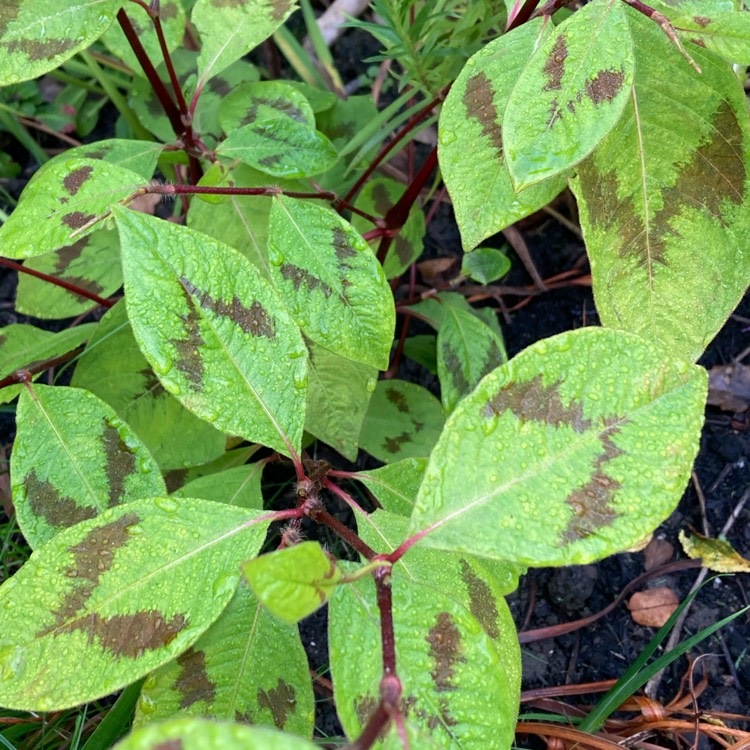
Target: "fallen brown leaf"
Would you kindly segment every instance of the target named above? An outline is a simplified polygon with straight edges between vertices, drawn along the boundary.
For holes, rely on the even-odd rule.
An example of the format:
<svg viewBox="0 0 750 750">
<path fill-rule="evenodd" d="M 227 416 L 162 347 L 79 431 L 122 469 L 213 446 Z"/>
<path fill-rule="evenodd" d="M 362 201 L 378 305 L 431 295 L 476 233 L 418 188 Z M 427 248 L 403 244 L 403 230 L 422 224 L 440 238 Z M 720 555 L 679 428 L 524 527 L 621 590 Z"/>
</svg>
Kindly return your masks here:
<svg viewBox="0 0 750 750">
<path fill-rule="evenodd" d="M 665 540 L 653 538 L 646 547 L 644 551 L 644 568 L 647 571 L 665 564 L 671 560 L 674 554 L 674 548 L 672 544 Z"/>
<path fill-rule="evenodd" d="M 679 603 L 675 593 L 667 587 L 656 587 L 634 594 L 627 603 L 633 620 L 636 624 L 652 627 L 662 627 L 677 608 Z"/>
<path fill-rule="evenodd" d="M 423 261 L 417 264 L 418 269 L 424 282 L 432 286 L 445 286 L 455 274 L 453 271 L 459 260 L 455 257 L 444 257 Z"/>
<path fill-rule="evenodd" d="M 709 370 L 709 387 L 707 403 L 719 407 L 725 411 L 738 412 L 744 411 L 750 407 L 750 366 L 735 364 L 715 366 Z"/>
</svg>

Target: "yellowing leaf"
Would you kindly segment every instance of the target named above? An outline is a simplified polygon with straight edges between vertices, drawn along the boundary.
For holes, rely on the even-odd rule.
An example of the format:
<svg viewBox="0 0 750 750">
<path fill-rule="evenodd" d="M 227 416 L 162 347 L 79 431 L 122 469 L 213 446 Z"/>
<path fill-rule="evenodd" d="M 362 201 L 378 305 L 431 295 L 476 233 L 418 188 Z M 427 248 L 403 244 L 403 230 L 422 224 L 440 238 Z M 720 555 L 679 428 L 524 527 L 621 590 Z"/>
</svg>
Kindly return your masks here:
<svg viewBox="0 0 750 750">
<path fill-rule="evenodd" d="M 726 573 L 750 573 L 750 560 L 743 557 L 725 540 L 708 538 L 696 533 L 689 536 L 682 530 L 678 535 L 684 551 L 690 558 L 701 559 L 705 567 L 717 572 Z"/>
</svg>

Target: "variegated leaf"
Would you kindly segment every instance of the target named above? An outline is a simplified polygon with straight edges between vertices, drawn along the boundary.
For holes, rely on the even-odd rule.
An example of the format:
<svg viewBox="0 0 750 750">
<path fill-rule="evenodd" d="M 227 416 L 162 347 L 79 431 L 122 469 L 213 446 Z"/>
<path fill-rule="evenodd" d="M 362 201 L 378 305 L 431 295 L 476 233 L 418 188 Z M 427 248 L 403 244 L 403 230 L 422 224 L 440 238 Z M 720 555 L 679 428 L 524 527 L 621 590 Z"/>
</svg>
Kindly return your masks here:
<svg viewBox="0 0 750 750">
<path fill-rule="evenodd" d="M 163 498 L 145 499 L 108 509 L 96 518 L 61 531 L 35 553 L 19 572 L 0 587 L 0 704 L 8 708 L 33 711 L 57 710 L 90 701 L 114 692 L 179 655 L 192 645 L 219 615 L 234 594 L 239 577 L 239 562 L 256 554 L 264 538 L 268 522 L 259 520 L 259 513 L 201 500 Z"/>
<path fill-rule="evenodd" d="M 698 446 L 707 389 L 706 371 L 673 356 L 634 335 L 609 329 L 583 328 L 536 343 L 485 378 L 451 415 L 430 459 L 411 520 L 410 533 L 429 531 L 419 544 L 535 566 L 585 563 L 633 546 L 672 511 L 683 492 Z"/>
<path fill-rule="evenodd" d="M 579 168 L 573 186 L 579 202 L 582 226 L 591 263 L 594 294 L 600 318 L 605 325 L 635 332 L 666 348 L 671 354 L 690 360 L 697 359 L 739 301 L 750 279 L 750 255 L 745 244 L 750 228 L 747 167 L 750 150 L 750 124 L 742 85 L 726 62 L 696 47 L 691 51 L 703 72 L 698 76 L 654 23 L 628 8 L 627 17 L 637 46 L 638 60 L 635 85 L 629 91 L 625 116 L 610 135 Z"/>
<path fill-rule="evenodd" d="M 19 525 L 29 545 L 36 548 L 53 537 L 59 530 L 96 516 L 107 508 L 142 498 L 166 494 L 166 489 L 157 464 L 129 427 L 119 419 L 113 409 L 89 392 L 69 387 L 36 386 L 33 394 L 22 392 L 17 409 L 17 433 L 11 458 L 11 478 L 14 504 Z"/>
</svg>

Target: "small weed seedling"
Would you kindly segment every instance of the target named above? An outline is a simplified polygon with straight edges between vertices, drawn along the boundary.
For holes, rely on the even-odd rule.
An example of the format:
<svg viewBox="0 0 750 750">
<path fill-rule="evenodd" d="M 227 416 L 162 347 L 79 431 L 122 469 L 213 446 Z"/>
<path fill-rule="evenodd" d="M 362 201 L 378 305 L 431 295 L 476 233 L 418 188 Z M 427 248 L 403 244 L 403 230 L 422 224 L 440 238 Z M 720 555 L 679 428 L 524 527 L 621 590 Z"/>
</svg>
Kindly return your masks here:
<svg viewBox="0 0 750 750">
<path fill-rule="evenodd" d="M 695 361 L 738 303 L 750 279 L 748 178 L 750 127 L 742 80 L 750 55 L 750 16 L 734 0 L 592 1 L 572 13 L 561 2 L 439 3 L 377 1 L 385 26 L 372 26 L 399 73 L 400 94 L 382 113 L 366 95 L 343 99 L 315 84 L 323 79 L 282 24 L 296 8 L 295 0 L 5 0 L 0 9 L 0 82 L 12 86 L 75 64 L 86 69 L 120 112 L 116 138 L 73 148 L 43 164 L 0 230 L 1 264 L 21 270 L 16 309 L 39 319 L 64 319 L 107 307 L 104 317 L 54 333 L 23 323 L 0 329 L 0 396 L 5 404 L 18 397 L 10 476 L 17 521 L 34 555 L 0 587 L 0 706 L 21 711 L 61 711 L 127 688 L 113 710 L 123 723 L 135 701 L 134 731 L 117 746 L 120 750 L 311 749 L 315 701 L 297 622 L 328 603 L 330 666 L 337 712 L 352 748 L 510 748 L 520 700 L 520 651 L 505 599 L 526 567 L 587 563 L 638 544 L 673 510 L 689 478 L 702 426 L 708 378 Z M 602 327 L 587 327 L 537 342 L 508 362 L 495 315 L 473 308 L 460 293 L 398 296 L 405 323 L 396 336 L 395 282 L 420 258 L 425 221 L 418 199 L 438 166 L 453 204 L 466 253 L 463 274 L 487 284 L 506 272 L 506 259 L 480 242 L 544 206 L 569 185 L 577 198 Z M 439 113 L 439 142 L 404 185 L 374 171 Z M 272 36 L 306 82 L 269 80 L 243 56 Z M 403 350 L 436 368 L 442 395 L 394 377 Z M 375 470 L 347 471 L 305 450 L 316 439 L 353 462 L 360 448 L 385 464 Z M 295 495 L 262 496 L 261 474 L 270 463 L 295 472 Z M 301 534 L 309 519 L 336 535 L 354 559 L 340 559 Z M 63 363 L 73 367 L 70 387 L 34 384 L 40 373 Z M 407 338 L 410 317 L 429 321 L 438 335 Z M 147 212 L 163 195 L 173 198 L 163 219 Z M 343 501 L 352 512 L 348 526 L 332 510 Z M 377 502 L 356 501 L 358 482 Z"/>
</svg>

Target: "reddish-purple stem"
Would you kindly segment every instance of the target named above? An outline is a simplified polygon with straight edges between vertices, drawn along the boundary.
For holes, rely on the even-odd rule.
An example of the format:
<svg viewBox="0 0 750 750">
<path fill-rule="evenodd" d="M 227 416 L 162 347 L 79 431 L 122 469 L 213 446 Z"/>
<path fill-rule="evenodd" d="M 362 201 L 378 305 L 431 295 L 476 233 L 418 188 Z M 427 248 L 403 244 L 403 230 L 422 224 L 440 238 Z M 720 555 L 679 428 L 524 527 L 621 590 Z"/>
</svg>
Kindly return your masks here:
<svg viewBox="0 0 750 750">
<path fill-rule="evenodd" d="M 28 379 L 24 373 L 28 373 L 32 376 L 42 372 L 48 369 L 64 363 L 74 358 L 83 351 L 83 346 L 59 356 L 25 368 L 19 368 L 11 374 L 1 379 L 0 380 L 0 389 L 21 383 L 26 382 Z"/>
<path fill-rule="evenodd" d="M 29 275 L 65 289 L 75 294 L 90 300 L 104 307 L 109 308 L 113 306 L 116 302 L 105 299 L 83 288 L 59 278 L 50 275 L 30 268 L 5 258 L 0 258 L 0 266 L 6 267 L 12 270 Z"/>
<path fill-rule="evenodd" d="M 317 508 L 309 512 L 309 517 L 315 521 L 328 527 L 338 536 L 344 541 L 360 553 L 366 559 L 371 560 L 378 555 L 354 532 L 331 515 L 331 514 L 324 510 Z"/>
<path fill-rule="evenodd" d="M 521 25 L 529 20 L 533 12 L 539 4 L 539 0 L 526 0 L 516 14 L 512 15 L 506 28 L 506 33 L 511 30 Z"/>
<path fill-rule="evenodd" d="M 357 502 L 345 491 L 337 485 L 331 482 L 327 477 L 323 479 L 323 486 L 334 494 L 338 496 L 353 510 L 359 511 L 363 513 L 365 512 Z M 329 474 L 334 473 L 329 470 Z"/>
<path fill-rule="evenodd" d="M 379 737 L 387 727 L 390 721 L 390 717 L 382 702 L 379 702 L 375 710 L 368 720 L 359 737 L 343 750 L 369 750 L 377 741 Z"/>
<path fill-rule="evenodd" d="M 245 188 L 239 187 L 221 187 L 190 185 L 178 185 L 168 184 L 166 185 L 149 185 L 139 189 L 136 195 L 145 194 L 179 195 L 188 194 L 202 194 L 248 196 L 254 195 L 265 196 L 284 195 L 289 197 L 305 199 L 319 199 L 331 201 L 336 200 L 336 195 L 331 192 L 304 192 L 286 191 L 274 186 Z"/>
</svg>

